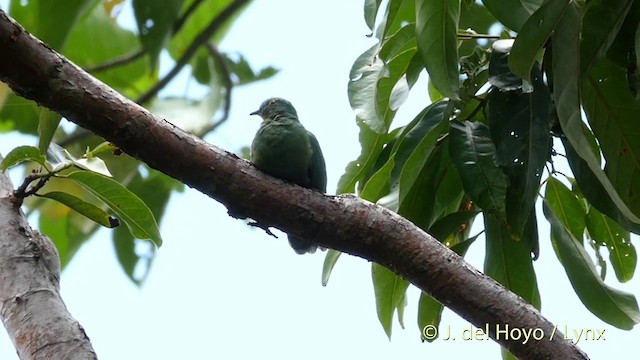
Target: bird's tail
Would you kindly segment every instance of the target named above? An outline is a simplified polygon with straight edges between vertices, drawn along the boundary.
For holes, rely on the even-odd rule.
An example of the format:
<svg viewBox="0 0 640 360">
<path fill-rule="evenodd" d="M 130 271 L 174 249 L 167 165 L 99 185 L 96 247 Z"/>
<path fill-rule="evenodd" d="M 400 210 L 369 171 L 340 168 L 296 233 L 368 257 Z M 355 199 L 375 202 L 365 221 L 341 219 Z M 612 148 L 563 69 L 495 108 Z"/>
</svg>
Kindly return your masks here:
<svg viewBox="0 0 640 360">
<path fill-rule="evenodd" d="M 307 240 L 298 237 L 292 236 L 288 236 L 288 238 L 290 245 L 294 250 L 298 254 L 313 253 L 317 250 L 317 245 Z"/>
</svg>

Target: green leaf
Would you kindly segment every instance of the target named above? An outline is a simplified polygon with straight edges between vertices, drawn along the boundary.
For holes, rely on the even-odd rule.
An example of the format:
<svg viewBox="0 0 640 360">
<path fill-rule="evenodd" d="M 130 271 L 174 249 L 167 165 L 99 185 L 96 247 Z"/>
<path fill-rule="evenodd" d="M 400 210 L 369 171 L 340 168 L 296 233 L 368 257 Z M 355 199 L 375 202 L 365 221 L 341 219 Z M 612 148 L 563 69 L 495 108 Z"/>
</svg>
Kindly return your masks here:
<svg viewBox="0 0 640 360">
<path fill-rule="evenodd" d="M 540 309 L 541 303 L 536 277 L 532 262 L 531 254 L 532 250 L 531 245 L 538 242 L 538 235 L 535 212 L 529 214 L 528 229 L 522 235 L 521 239 L 512 238 L 510 229 L 493 215 L 486 213 L 484 217 L 486 236 L 486 253 L 484 265 L 484 273 L 497 281 L 507 288 L 520 296 L 535 307 Z"/>
<path fill-rule="evenodd" d="M 481 208 L 486 211 L 504 214 L 507 183 L 506 177 L 496 163 L 494 145 L 491 141 L 487 126 L 478 122 L 461 122 L 455 119 L 451 122 L 450 135 L 450 145 L 449 149 L 452 161 L 459 173 L 465 190 L 469 197 Z"/>
<path fill-rule="evenodd" d="M 589 2 L 583 17 L 582 24 L 582 33 L 580 45 L 580 55 L 581 73 L 586 74 L 589 69 L 600 59 L 604 56 L 614 41 L 634 1 L 630 0 L 597 0 Z"/>
<path fill-rule="evenodd" d="M 390 339 L 391 336 L 393 315 L 396 311 L 400 311 L 400 308 L 404 306 L 405 296 L 406 291 L 410 283 L 383 266 L 376 263 L 372 263 L 372 277 L 374 288 L 378 318 L 385 332 Z"/>
<path fill-rule="evenodd" d="M 149 273 L 156 254 L 156 249 L 148 243 L 134 238 L 126 227 L 118 227 L 113 233 L 113 240 L 114 246 L 118 260 L 122 268 L 131 281 L 138 285 L 142 284 Z M 161 220 L 172 192 L 178 183 L 173 179 L 155 170 L 148 169 L 149 175 L 143 178 L 138 172 L 127 187 L 142 200 L 152 211 L 156 219 Z"/>
<path fill-rule="evenodd" d="M 415 4 L 413 1 L 405 0 L 390 0 L 389 2 L 383 18 L 376 30 L 376 37 L 382 41 L 387 38 L 388 34 L 400 28 L 406 24 L 415 23 Z"/>
<path fill-rule="evenodd" d="M 556 29 L 553 36 L 553 55 L 552 59 L 554 91 L 553 95 L 559 121 L 563 132 L 570 145 L 579 157 L 585 161 L 593 175 L 598 179 L 617 208 L 633 223 L 640 224 L 640 219 L 632 212 L 616 190 L 609 179 L 600 167 L 599 159 L 593 152 L 590 144 L 583 130 L 583 124 L 580 112 L 580 67 L 579 58 L 575 55 L 579 53 L 580 25 L 581 16 L 579 7 L 572 2 L 567 8 Z M 588 103 L 584 102 L 587 108 Z"/>
<path fill-rule="evenodd" d="M 640 234 L 640 225 L 636 223 L 631 222 L 614 203 L 609 194 L 602 184 L 591 170 L 586 161 L 579 157 L 567 141 L 565 136 L 562 140 L 565 150 L 567 160 L 575 177 L 576 182 L 582 193 L 590 204 L 604 214 L 610 217 L 626 229 Z"/>
<path fill-rule="evenodd" d="M 369 126 L 360 119 L 356 119 L 356 123 L 360 129 L 359 139 L 361 146 L 361 152 L 358 158 L 347 165 L 345 172 L 339 179 L 336 194 L 351 193 L 356 193 L 355 185 L 373 168 L 383 148 L 387 134 L 377 133 L 371 130 Z"/>
<path fill-rule="evenodd" d="M 635 248 L 630 239 L 630 233 L 610 218 L 591 207 L 587 213 L 586 222 L 587 228 L 592 239 L 605 245 L 609 253 L 609 259 L 617 278 L 621 282 L 626 282 L 632 279 L 637 263 L 637 253 Z"/>
<path fill-rule="evenodd" d="M 459 99 L 458 93 L 460 85 L 458 66 L 457 34 L 460 11 L 460 0 L 416 0 L 416 38 L 419 52 L 422 56 L 424 64 L 435 87 L 445 96 L 455 100 Z"/>
<path fill-rule="evenodd" d="M 46 153 L 61 119 L 60 115 L 54 112 L 47 109 L 42 109 L 40 115 L 38 126 L 39 145 L 38 146 L 39 150 L 42 154 Z"/>
<path fill-rule="evenodd" d="M 376 101 L 377 97 L 378 83 L 380 79 L 389 76 L 388 68 L 382 60 L 375 56 L 378 50 L 377 44 L 366 51 L 357 58 L 352 67 L 350 73 L 350 80 L 348 86 L 348 95 L 351 106 L 357 117 L 377 133 L 382 133 L 386 131 L 385 120 Z"/>
<path fill-rule="evenodd" d="M 409 190 L 403 201 L 398 203 L 398 207 L 397 212 L 424 230 L 428 230 L 441 212 L 436 201 L 437 194 L 447 179 L 445 175 L 452 170 L 451 163 L 449 156 L 449 143 L 447 137 L 440 143 L 436 144 L 435 148 L 422 168 L 412 187 Z M 390 197 L 390 202 L 394 199 Z"/>
<path fill-rule="evenodd" d="M 509 65 L 513 72 L 529 82 L 531 70 L 538 54 L 549 38 L 567 6 L 572 0 L 554 0 L 546 2 L 535 11 L 524 24 L 518 34 L 509 57 Z"/>
<path fill-rule="evenodd" d="M 444 306 L 436 300 L 424 292 L 421 292 L 418 305 L 418 325 L 421 332 L 421 339 L 431 342 L 438 338 L 438 331 L 431 332 L 428 337 L 425 337 L 425 331 L 429 331 L 428 329 L 433 327 L 437 328 L 440 324 L 442 313 Z M 437 335 L 435 337 L 431 334 Z"/>
<path fill-rule="evenodd" d="M 40 165 L 45 166 L 45 158 L 38 149 L 32 146 L 20 146 L 10 151 L 6 156 L 0 163 L 0 171 L 5 171 L 9 168 L 17 165 L 22 163 L 26 161 L 34 161 Z"/>
<path fill-rule="evenodd" d="M 57 1 L 28 1 L 12 0 L 10 6 L 11 16 L 27 29 L 32 34 L 44 42 L 53 49 L 59 51 L 64 48 L 65 43 L 71 30 L 83 14 L 89 9 L 99 2 L 96 0 L 65 0 L 64 3 Z"/>
<path fill-rule="evenodd" d="M 69 179 L 73 180 L 95 195 L 107 205 L 127 226 L 133 236 L 139 239 L 149 239 L 157 246 L 161 246 L 162 242 L 157 223 L 151 211 L 141 199 L 115 180 L 94 172 L 84 171 L 76 171 L 66 175 Z"/>
<path fill-rule="evenodd" d="M 506 202 L 506 215 L 514 236 L 521 233 L 538 196 L 541 178 L 546 161 L 550 158 L 551 146 L 550 124 L 554 118 L 549 90 L 542 80 L 542 75 L 537 67 L 533 69 L 533 81 L 534 91 L 530 93 L 524 93 L 520 91 L 492 91 L 487 98 L 488 112 L 488 122 L 492 139 L 496 147 L 496 160 L 509 180 L 508 184 Z"/>
<path fill-rule="evenodd" d="M 342 253 L 333 249 L 328 249 L 323 265 L 322 276 L 322 286 L 327 286 L 329 279 L 334 267 L 338 260 L 341 254 Z"/>
<path fill-rule="evenodd" d="M 398 148 L 398 157 L 400 161 L 397 168 L 402 170 L 399 175 L 400 202 L 404 201 L 409 191 L 414 185 L 421 171 L 435 147 L 437 140 L 448 130 L 449 126 L 448 120 L 451 109 L 449 101 L 440 101 L 430 106 L 416 126 L 412 128 Z M 392 183 L 394 183 L 398 173 L 396 170 L 392 176 Z"/>
<path fill-rule="evenodd" d="M 640 104 L 629 92 L 626 79 L 627 70 L 607 61 L 603 61 L 593 68 L 588 78 L 584 83 L 582 95 L 583 107 L 606 162 L 605 172 L 616 192 L 635 215 L 640 214 L 640 129 L 637 125 L 635 119 L 640 112 Z"/>
<path fill-rule="evenodd" d="M 115 59 L 130 55 L 140 50 L 140 44 L 138 38 L 134 32 L 120 27 L 105 11 L 104 6 L 97 6 L 88 15 L 83 17 L 71 31 L 65 51 L 65 56 L 81 67 L 89 68 L 111 62 Z M 138 96 L 147 88 L 157 80 L 157 72 L 150 75 L 148 64 L 144 57 L 140 58 L 118 67 L 111 68 L 107 71 L 93 72 L 94 76 L 130 98 L 134 98 Z"/>
<path fill-rule="evenodd" d="M 6 86 L 7 95 L 0 104 L 1 105 L 0 116 L 0 132 L 11 131 L 15 130 L 24 134 L 37 135 L 38 122 L 42 109 L 34 102 L 16 95 Z M 5 86 L 3 83 L 1 86 Z"/>
<path fill-rule="evenodd" d="M 394 163 L 393 158 L 390 158 L 380 169 L 369 178 L 359 196 L 364 199 L 373 202 L 377 201 L 382 197 L 388 194 L 390 190 L 389 185 L 389 179 L 394 168 Z"/>
<path fill-rule="evenodd" d="M 224 58 L 226 59 L 230 72 L 235 75 L 234 84 L 238 86 L 244 85 L 269 78 L 277 74 L 279 70 L 271 66 L 269 66 L 262 68 L 257 71 L 252 68 L 246 58 L 241 54 L 235 54 L 231 56 L 225 53 Z"/>
<path fill-rule="evenodd" d="M 138 29 L 138 33 L 143 47 L 150 60 L 151 67 L 155 68 L 160 52 L 171 33 L 174 24 L 179 15 L 179 12 L 185 0 L 166 0 L 161 2 L 153 0 L 133 0 L 132 5 L 134 12 Z"/>
<path fill-rule="evenodd" d="M 555 179 L 550 178 L 546 188 L 543 206 L 544 214 L 551 225 L 552 237 L 559 258 L 576 293 L 585 306 L 595 315 L 607 323 L 622 329 L 631 330 L 640 320 L 640 310 L 634 296 L 612 288 L 605 284 L 599 276 L 593 263 L 580 241 L 571 231 L 571 218 L 573 211 L 567 209 L 567 205 L 578 201 L 567 188 Z"/>
<path fill-rule="evenodd" d="M 483 3 L 488 10 L 503 24 L 515 31 L 520 31 L 522 27 L 527 20 L 542 4 L 545 0 L 483 0 Z"/>
<path fill-rule="evenodd" d="M 84 216 L 105 227 L 109 228 L 113 228 L 119 225 L 117 219 L 113 218 L 105 211 L 91 203 L 85 201 L 71 194 L 57 191 L 54 191 L 38 195 L 39 196 L 51 199 L 59 202 L 65 205 Z"/>
<path fill-rule="evenodd" d="M 373 31 L 375 25 L 375 21 L 378 10 L 382 0 L 365 0 L 364 5 L 364 14 L 365 22 L 371 31 Z"/>
</svg>

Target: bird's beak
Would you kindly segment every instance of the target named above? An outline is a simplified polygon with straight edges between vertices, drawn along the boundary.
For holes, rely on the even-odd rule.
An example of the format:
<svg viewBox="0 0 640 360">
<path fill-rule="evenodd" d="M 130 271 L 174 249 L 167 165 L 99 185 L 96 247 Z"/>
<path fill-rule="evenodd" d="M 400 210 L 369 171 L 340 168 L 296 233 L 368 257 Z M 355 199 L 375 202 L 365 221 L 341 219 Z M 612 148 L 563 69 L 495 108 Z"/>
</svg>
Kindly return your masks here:
<svg viewBox="0 0 640 360">
<path fill-rule="evenodd" d="M 256 110 L 256 111 L 251 112 L 250 115 L 260 115 L 260 110 Z"/>
</svg>

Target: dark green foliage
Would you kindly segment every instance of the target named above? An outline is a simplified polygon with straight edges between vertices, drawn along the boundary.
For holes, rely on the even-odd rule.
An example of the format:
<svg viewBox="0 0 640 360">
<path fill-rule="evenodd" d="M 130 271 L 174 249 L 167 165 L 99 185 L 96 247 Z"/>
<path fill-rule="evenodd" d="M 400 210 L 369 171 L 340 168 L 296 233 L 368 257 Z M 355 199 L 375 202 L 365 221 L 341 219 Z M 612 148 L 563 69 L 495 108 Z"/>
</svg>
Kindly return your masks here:
<svg viewBox="0 0 640 360">
<path fill-rule="evenodd" d="M 533 262 L 539 256 L 539 241 L 549 237 L 539 233 L 537 209 L 545 182 L 544 215 L 551 225 L 553 246 L 578 296 L 590 311 L 607 323 L 627 330 L 640 321 L 640 311 L 634 296 L 616 290 L 602 283 L 609 263 L 619 281 L 629 281 L 637 265 L 637 253 L 629 235 L 640 232 L 640 131 L 636 121 L 640 116 L 637 40 L 639 32 L 640 2 L 631 0 L 575 2 L 566 0 L 550 1 L 429 1 L 390 1 L 385 11 L 376 12 L 381 2 L 367 1 L 365 18 L 380 42 L 362 54 L 353 65 L 348 94 L 359 124 L 362 154 L 343 174 L 338 192 L 355 192 L 408 218 L 450 248 L 463 254 L 479 234 L 469 234 L 474 218 L 482 212 L 486 247 L 484 271 L 538 308 L 541 303 Z M 430 103 L 425 100 L 425 108 L 409 124 L 394 128 L 393 121 L 399 105 L 395 90 L 401 88 L 405 99 L 422 68 L 428 70 Z M 387 334 L 391 333 L 390 320 L 396 311 L 400 319 L 404 305 L 401 283 L 390 274 L 382 282 L 374 265 L 374 283 L 379 317 Z M 439 324 L 442 306 L 422 293 L 417 320 L 421 327 Z M 330 266 L 325 268 L 325 281 L 338 256 L 331 253 Z M 497 23 L 501 39 L 487 32 Z M 587 245 L 596 251 L 595 260 L 584 250 Z M 406 3 L 415 3 L 413 11 L 405 9 Z M 599 275 L 594 260 L 602 269 Z M 571 192 L 563 183 L 573 186 Z"/>
</svg>

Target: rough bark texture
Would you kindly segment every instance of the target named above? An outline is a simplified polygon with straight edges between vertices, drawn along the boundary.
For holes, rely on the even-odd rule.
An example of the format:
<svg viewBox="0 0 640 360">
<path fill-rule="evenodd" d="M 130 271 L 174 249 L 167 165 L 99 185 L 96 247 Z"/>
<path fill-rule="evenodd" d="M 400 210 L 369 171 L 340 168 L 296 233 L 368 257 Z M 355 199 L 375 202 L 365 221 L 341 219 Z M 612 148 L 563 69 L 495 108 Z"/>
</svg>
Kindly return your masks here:
<svg viewBox="0 0 640 360">
<path fill-rule="evenodd" d="M 59 291 L 59 259 L 56 248 L 48 238 L 31 229 L 23 213 L 13 200 L 11 183 L 7 176 L 0 172 L 0 315 L 21 359 L 97 359 L 89 340 L 80 324 L 72 318 L 61 299 Z"/>
<path fill-rule="evenodd" d="M 533 307 L 469 265 L 461 258 L 409 221 L 390 211 L 352 196 L 331 197 L 278 180 L 258 171 L 249 163 L 227 152 L 186 133 L 125 98 L 83 71 L 27 33 L 0 11 L 0 80 L 8 83 L 15 92 L 61 114 L 70 120 L 112 142 L 134 157 L 223 203 L 234 217 L 250 217 L 264 226 L 272 226 L 331 248 L 373 261 L 388 267 L 475 325 L 484 328 L 489 324 L 490 336 L 521 359 L 587 359 L 586 355 L 571 343 L 563 340 L 563 335 Z M 542 329 L 546 339 L 539 341 L 516 341 L 495 333 L 496 323 L 529 330 Z"/>
</svg>

